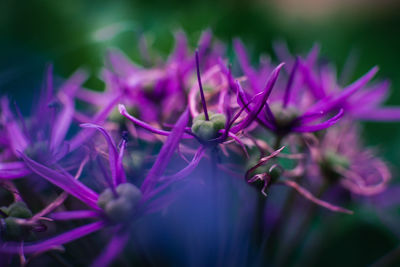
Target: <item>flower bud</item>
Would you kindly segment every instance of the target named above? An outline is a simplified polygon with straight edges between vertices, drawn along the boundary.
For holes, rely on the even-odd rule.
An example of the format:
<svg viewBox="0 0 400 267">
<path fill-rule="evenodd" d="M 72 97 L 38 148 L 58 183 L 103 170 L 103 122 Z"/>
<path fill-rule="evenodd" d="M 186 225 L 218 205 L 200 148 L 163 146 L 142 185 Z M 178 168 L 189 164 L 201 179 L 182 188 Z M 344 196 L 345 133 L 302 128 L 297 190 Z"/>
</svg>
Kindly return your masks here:
<svg viewBox="0 0 400 267">
<path fill-rule="evenodd" d="M 128 220 L 133 211 L 139 202 L 142 195 L 140 190 L 135 186 L 129 183 L 117 185 L 116 191 L 118 195 L 116 198 L 110 188 L 103 191 L 100 195 L 97 202 L 99 207 L 102 208 L 109 219 L 115 222 L 119 222 Z"/>
<path fill-rule="evenodd" d="M 32 213 L 24 202 L 20 201 L 19 201 L 12 204 L 8 207 L 8 216 L 12 217 L 21 218 L 30 218 L 32 217 Z"/>
<path fill-rule="evenodd" d="M 204 113 L 200 113 L 195 119 L 194 117 L 192 128 L 192 132 L 201 139 L 204 140 L 210 140 L 218 137 L 219 135 L 219 131 L 223 129 L 224 129 L 226 122 L 226 116 L 220 113 L 209 113 L 209 121 L 205 120 L 205 116 Z"/>
</svg>

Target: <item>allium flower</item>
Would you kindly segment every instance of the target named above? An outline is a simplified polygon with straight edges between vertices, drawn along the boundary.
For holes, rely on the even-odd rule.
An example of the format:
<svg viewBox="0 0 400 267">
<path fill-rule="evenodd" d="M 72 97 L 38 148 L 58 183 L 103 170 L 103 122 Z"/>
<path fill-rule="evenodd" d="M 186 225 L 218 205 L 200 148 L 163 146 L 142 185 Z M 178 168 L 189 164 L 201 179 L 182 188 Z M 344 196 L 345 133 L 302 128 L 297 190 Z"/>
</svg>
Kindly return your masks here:
<svg viewBox="0 0 400 267">
<path fill-rule="evenodd" d="M 388 91 L 390 84 L 387 80 L 377 82 L 370 85 L 369 83 L 378 70 L 375 66 L 366 74 L 351 86 L 344 87 L 337 77 L 335 68 L 331 64 L 318 62 L 318 57 L 319 47 L 317 44 L 310 53 L 306 60 L 300 60 L 293 57 L 284 44 L 278 43 L 275 47 L 279 58 L 293 65 L 298 61 L 298 68 L 305 85 L 310 89 L 314 97 L 320 101 L 314 108 L 314 110 L 320 109 L 324 111 L 332 109 L 344 109 L 345 114 L 355 119 L 378 121 L 396 121 L 400 119 L 400 109 L 397 107 L 380 107 L 388 96 Z M 346 68 L 340 77 L 347 77 L 351 75 Z"/>
<path fill-rule="evenodd" d="M 81 71 L 76 72 L 73 76 L 62 85 L 56 97 L 53 94 L 53 80 L 52 67 L 50 66 L 47 71 L 46 85 L 42 93 L 32 116 L 27 119 L 23 118 L 17 106 L 17 117 L 12 113 L 10 108 L 9 101 L 5 96 L 1 100 L 1 124 L 4 129 L 2 152 L 2 163 L 0 163 L 0 178 L 6 178 L 6 179 L 23 177 L 31 173 L 23 161 L 16 160 L 19 156 L 17 151 L 22 151 L 39 160 L 53 163 L 64 157 L 70 148 L 65 141 L 66 134 L 72 122 L 74 113 L 74 97 L 77 90 L 86 79 L 86 74 Z"/>
<path fill-rule="evenodd" d="M 161 194 L 170 183 L 160 183 L 160 179 L 178 145 L 189 119 L 189 114 L 187 110 L 180 117 L 162 148 L 153 166 L 139 189 L 135 185 L 128 183 L 123 170 L 122 159 L 126 142 L 124 139 L 119 152 L 111 137 L 104 128 L 93 124 L 84 124 L 83 127 L 96 129 L 101 132 L 108 144 L 111 178 L 106 177 L 109 186 L 100 194 L 95 192 L 62 169 L 54 170 L 33 160 L 21 152 L 21 156 L 30 170 L 84 203 L 90 209 L 86 210 L 55 212 L 45 216 L 53 220 L 69 220 L 93 218 L 98 219 L 95 222 L 76 228 L 47 240 L 32 242 L 5 242 L 0 245 L 0 252 L 29 254 L 42 252 L 50 250 L 111 225 L 114 229 L 114 235 L 102 254 L 95 262 L 93 266 L 107 266 L 123 249 L 129 238 L 128 231 L 133 227 L 133 222 L 142 216 L 163 209 L 175 198 L 176 194 L 169 193 Z"/>
<path fill-rule="evenodd" d="M 46 84 L 41 94 L 37 105 L 33 111 L 33 115 L 28 118 L 24 118 L 16 105 L 17 116 L 14 115 L 10 108 L 9 101 L 5 96 L 1 100 L 1 124 L 4 130 L 4 135 L 1 136 L 2 150 L 0 168 L 0 178 L 9 179 L 24 177 L 31 173 L 24 162 L 18 159 L 19 155 L 17 151 L 21 151 L 38 161 L 50 164 L 54 164 L 63 158 L 70 152 L 74 151 L 80 147 L 94 132 L 85 129 L 77 133 L 71 138 L 66 141 L 66 136 L 72 125 L 77 113 L 75 109 L 75 96 L 82 84 L 86 80 L 87 74 L 83 71 L 78 71 L 69 79 L 61 85 L 56 95 L 54 95 L 53 82 L 52 65 L 47 70 Z M 113 97 L 100 111 L 91 118 L 85 117 L 87 121 L 100 124 L 104 122 L 108 115 L 114 107 L 119 98 Z"/>
<path fill-rule="evenodd" d="M 262 112 L 256 117 L 259 124 L 271 130 L 279 136 L 284 136 L 291 132 L 312 132 L 325 129 L 335 124 L 345 113 L 358 118 L 367 118 L 369 113 L 372 119 L 395 120 L 399 114 L 397 108 L 382 109 L 378 107 L 383 98 L 387 83 L 383 83 L 371 88 L 366 87 L 367 83 L 371 80 L 377 71 L 376 66 L 358 80 L 342 89 L 338 85 L 332 72 L 328 72 L 328 68 L 322 66 L 317 75 L 313 75 L 318 55 L 318 46 L 310 52 L 306 59 L 289 57 L 284 58 L 288 63 L 286 68 L 287 72 L 287 79 L 279 79 L 275 88 L 266 102 Z M 238 82 L 236 87 L 232 86 L 239 95 L 238 103 L 242 106 L 246 104 L 250 95 L 263 91 L 260 82 L 265 73 L 271 70 L 270 62 L 261 62 L 260 72 L 255 70 L 250 66 L 243 44 L 237 39 L 234 44 L 240 63 L 248 82 L 243 90 Z M 329 119 L 324 121 L 329 114 L 336 114 Z M 251 104 L 249 110 L 253 109 Z"/>
<path fill-rule="evenodd" d="M 328 183 L 338 183 L 351 192 L 360 195 L 372 195 L 381 193 L 385 190 L 391 177 L 389 169 L 383 161 L 375 156 L 372 150 L 363 148 L 359 140 L 360 133 L 357 127 L 353 123 L 348 121 L 337 125 L 325 133 L 320 142 L 314 138 L 308 140 L 313 159 L 313 166 L 308 166 L 309 171 L 317 171 L 316 175 L 327 180 Z"/>
<path fill-rule="evenodd" d="M 108 62 L 107 67 L 103 72 L 103 77 L 106 84 L 106 91 L 99 93 L 82 90 L 77 95 L 81 99 L 97 106 L 102 106 L 104 101 L 111 96 L 118 94 L 124 95 L 121 102 L 125 104 L 130 111 L 134 111 L 142 119 L 152 124 L 159 124 L 165 122 L 165 120 L 183 112 L 186 108 L 187 102 L 186 103 L 188 85 L 193 76 L 195 69 L 195 63 L 194 59 L 189 52 L 186 36 L 182 31 L 175 34 L 175 49 L 165 62 L 156 62 L 149 67 L 144 67 L 132 62 L 120 52 L 114 50 L 109 52 L 107 60 Z M 222 49 L 218 46 L 211 48 L 211 42 L 212 36 L 210 31 L 206 31 L 202 35 L 199 42 L 199 53 L 207 59 L 207 65 L 214 64 L 212 60 L 219 57 Z"/>
<path fill-rule="evenodd" d="M 212 93 L 218 100 L 214 111 L 208 111 L 207 103 L 200 73 L 199 54 L 196 50 L 197 86 L 193 85 L 189 95 L 189 105 L 191 113 L 193 117 L 192 127 L 186 128 L 185 134 L 182 138 L 191 139 L 195 138 L 201 145 L 193 157 L 192 161 L 188 165 L 185 170 L 193 170 L 197 165 L 203 156 L 205 148 L 214 148 L 220 144 L 230 143 L 229 138 L 231 138 L 241 146 L 245 154 L 248 155 L 244 145 L 236 135 L 239 132 L 245 129 L 255 120 L 276 80 L 282 65 L 278 66 L 273 72 L 270 77 L 264 92 L 243 107 L 237 110 L 232 117 L 232 109 L 230 105 L 231 98 L 229 94 L 227 81 L 223 79 L 224 75 L 220 72 L 219 64 L 212 67 L 205 72 L 206 81 L 213 87 L 220 88 Z M 134 123 L 153 133 L 168 136 L 171 132 L 163 130 L 159 130 L 129 114 L 124 106 L 120 104 L 119 109 L 121 114 Z M 249 103 L 254 103 L 255 109 L 246 116 L 237 122 L 242 113 Z M 198 112 L 196 106 L 196 92 L 200 92 L 201 104 L 203 109 L 202 113 Z M 187 172 L 182 172 L 178 177 L 184 178 Z"/>
</svg>

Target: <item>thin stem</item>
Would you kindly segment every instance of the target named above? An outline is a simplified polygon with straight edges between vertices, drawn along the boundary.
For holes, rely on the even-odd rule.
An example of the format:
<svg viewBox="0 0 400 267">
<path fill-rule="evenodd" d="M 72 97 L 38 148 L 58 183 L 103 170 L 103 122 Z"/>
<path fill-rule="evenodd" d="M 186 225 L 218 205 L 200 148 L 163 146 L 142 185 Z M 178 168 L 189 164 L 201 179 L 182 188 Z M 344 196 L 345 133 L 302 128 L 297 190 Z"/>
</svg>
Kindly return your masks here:
<svg viewBox="0 0 400 267">
<path fill-rule="evenodd" d="M 206 103 L 206 102 L 202 85 L 201 80 L 200 74 L 199 59 L 199 55 L 198 50 L 196 50 L 195 55 L 196 59 L 197 77 L 200 91 L 202 104 L 204 113 L 205 115 L 205 120 L 207 120 L 208 122 L 209 118 Z"/>
</svg>

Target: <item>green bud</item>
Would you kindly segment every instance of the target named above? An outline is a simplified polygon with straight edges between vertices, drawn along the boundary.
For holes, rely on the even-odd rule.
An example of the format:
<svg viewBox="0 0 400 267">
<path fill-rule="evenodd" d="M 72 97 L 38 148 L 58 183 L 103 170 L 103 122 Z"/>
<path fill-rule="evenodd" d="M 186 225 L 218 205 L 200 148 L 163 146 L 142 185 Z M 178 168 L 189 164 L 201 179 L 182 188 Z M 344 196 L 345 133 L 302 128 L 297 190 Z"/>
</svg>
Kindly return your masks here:
<svg viewBox="0 0 400 267">
<path fill-rule="evenodd" d="M 108 217 L 113 221 L 117 222 L 126 221 L 132 213 L 134 207 L 134 203 L 125 198 L 121 197 L 119 197 L 119 198 L 111 200 L 106 206 L 104 210 Z"/>
<path fill-rule="evenodd" d="M 113 194 L 110 188 L 108 188 L 102 192 L 99 196 L 98 200 L 97 201 L 97 205 L 104 210 L 107 204 L 108 203 L 114 198 Z"/>
<path fill-rule="evenodd" d="M 8 211 L 8 216 L 18 218 L 30 218 L 32 217 L 32 213 L 25 203 L 26 202 L 19 201 L 17 202 L 15 202 L 9 206 Z"/>
<path fill-rule="evenodd" d="M 219 113 L 215 113 L 210 116 L 210 121 L 213 122 L 214 126 L 214 130 L 215 129 L 218 131 L 222 129 L 224 129 L 226 122 L 226 118 L 224 114 Z"/>
<path fill-rule="evenodd" d="M 142 195 L 140 191 L 135 185 L 128 183 L 117 185 L 116 191 L 119 197 L 115 197 L 112 192 L 109 188 L 103 191 L 100 195 L 97 203 L 99 207 L 103 209 L 105 213 L 109 218 L 111 220 L 115 222 L 119 222 L 128 220 L 134 209 L 140 201 Z"/>
<path fill-rule="evenodd" d="M 218 137 L 219 135 L 219 131 L 223 129 L 224 129 L 226 122 L 226 118 L 223 114 L 217 113 L 211 113 L 210 111 L 209 116 L 209 121 L 205 120 L 205 116 L 204 113 L 199 114 L 196 118 L 194 118 L 192 127 L 191 129 L 193 133 L 201 139 L 204 140 L 210 140 Z"/>
<path fill-rule="evenodd" d="M 140 189 L 133 185 L 134 184 L 127 183 L 123 183 L 125 184 L 120 184 L 116 189 L 117 192 L 120 197 L 120 198 L 124 198 L 128 200 L 130 200 L 130 202 L 137 203 L 140 199 L 142 194 L 141 193 Z"/>
</svg>

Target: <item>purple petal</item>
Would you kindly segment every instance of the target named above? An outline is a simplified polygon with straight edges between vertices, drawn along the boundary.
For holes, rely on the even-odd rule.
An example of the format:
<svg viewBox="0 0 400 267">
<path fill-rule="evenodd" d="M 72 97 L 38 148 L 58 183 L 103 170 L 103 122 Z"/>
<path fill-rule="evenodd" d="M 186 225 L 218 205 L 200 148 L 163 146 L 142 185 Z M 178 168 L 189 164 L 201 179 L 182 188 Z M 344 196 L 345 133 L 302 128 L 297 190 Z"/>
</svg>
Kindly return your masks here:
<svg viewBox="0 0 400 267">
<path fill-rule="evenodd" d="M 26 166 L 23 162 L 5 162 L 1 163 L 0 161 L 0 179 L 11 179 L 20 178 L 28 175 L 32 173 Z"/>
<path fill-rule="evenodd" d="M 262 109 L 266 102 L 269 96 L 278 77 L 280 70 L 284 64 L 285 63 L 281 63 L 278 67 L 275 68 L 267 82 L 267 83 L 263 92 L 259 97 L 254 106 L 248 114 L 248 116 L 240 123 L 232 128 L 232 132 L 237 132 L 249 126 L 256 118 Z"/>
<path fill-rule="evenodd" d="M 81 84 L 86 80 L 87 76 L 86 72 L 81 70 L 76 72 L 73 76 L 64 83 L 60 90 L 59 97 L 63 105 L 63 108 L 60 114 L 58 115 L 52 128 L 50 147 L 53 150 L 59 146 L 64 139 L 70 127 L 73 117 L 75 109 L 73 99 L 78 88 L 80 88 Z"/>
<path fill-rule="evenodd" d="M 130 234 L 127 232 L 122 231 L 113 235 L 111 241 L 109 241 L 106 247 L 102 252 L 101 254 L 94 262 L 91 266 L 96 267 L 104 267 L 109 266 L 112 262 L 124 249 L 129 240 Z"/>
<path fill-rule="evenodd" d="M 245 48 L 243 44 L 239 39 L 235 39 L 234 42 L 234 47 L 236 54 L 237 54 L 240 65 L 243 70 L 244 73 L 247 77 L 253 90 L 257 92 L 261 91 L 261 89 L 258 83 L 258 79 L 254 69 L 250 66 L 248 57 Z"/>
<path fill-rule="evenodd" d="M 120 100 L 123 94 L 119 94 L 114 98 L 99 112 L 96 115 L 90 122 L 94 124 L 102 124 Z M 88 139 L 95 133 L 92 129 L 86 129 L 81 131 L 77 134 L 77 135 L 73 137 L 70 143 L 70 147 L 71 151 L 72 151 L 78 148 Z"/>
<path fill-rule="evenodd" d="M 54 220 L 60 221 L 67 220 L 85 219 L 90 218 L 96 218 L 100 217 L 100 216 L 99 212 L 91 210 L 81 210 L 79 211 L 73 211 L 57 212 L 51 213 L 48 217 Z"/>
<path fill-rule="evenodd" d="M 196 152 L 192 160 L 185 168 L 181 170 L 177 173 L 172 175 L 162 177 L 160 180 L 161 181 L 171 181 L 175 182 L 185 178 L 186 177 L 192 172 L 193 172 L 195 168 L 196 168 L 203 156 L 205 151 L 205 147 L 201 146 Z"/>
<path fill-rule="evenodd" d="M 121 141 L 120 148 L 120 149 L 117 162 L 117 181 L 116 179 L 117 185 L 118 185 L 122 183 L 126 183 L 127 181 L 125 173 L 123 166 L 123 157 L 127 141 L 125 139 Z"/>
<path fill-rule="evenodd" d="M 199 58 L 199 54 L 197 50 L 196 49 L 195 55 L 196 63 L 196 67 L 198 84 L 200 92 L 202 105 L 203 107 L 203 111 L 205 116 L 205 120 L 207 120 L 208 122 L 209 118 L 207 109 L 207 105 L 206 102 L 202 85 L 200 73 Z"/>
<path fill-rule="evenodd" d="M 159 179 L 164 172 L 172 156 L 178 145 L 185 130 L 186 125 L 188 124 L 189 118 L 189 112 L 187 109 L 180 117 L 172 130 L 171 134 L 169 135 L 158 156 L 153 166 L 146 177 L 141 187 L 141 191 L 145 193 L 153 189 Z"/>
<path fill-rule="evenodd" d="M 146 123 L 130 115 L 127 111 L 124 105 L 120 104 L 118 106 L 120 114 L 122 115 L 134 123 L 147 130 L 156 134 L 167 136 L 169 136 L 170 132 L 168 131 L 161 130 L 157 129 Z"/>
<path fill-rule="evenodd" d="M 326 98 L 322 100 L 315 105 L 311 108 L 310 108 L 308 112 L 314 112 L 322 110 L 322 111 L 327 112 L 334 109 L 343 104 L 344 101 L 351 96 L 356 92 L 364 87 L 374 76 L 377 72 L 378 71 L 378 67 L 373 67 L 370 71 L 358 80 L 356 81 L 352 84 L 343 89 L 340 94 L 333 98 L 332 99 Z"/>
<path fill-rule="evenodd" d="M 289 104 L 291 89 L 293 85 L 294 79 L 296 74 L 299 61 L 299 60 L 297 57 L 293 67 L 289 77 L 285 91 L 283 103 L 283 107 L 287 107 L 288 102 Z"/>
<path fill-rule="evenodd" d="M 2 119 L 2 123 L 6 126 L 5 128 L 10 145 L 13 150 L 13 153 L 18 150 L 21 151 L 25 150 L 29 143 L 27 139 L 24 135 L 22 130 L 18 125 L 14 117 L 9 108 L 8 98 L 3 97 L 1 100 Z"/>
<path fill-rule="evenodd" d="M 23 252 L 29 254 L 43 252 L 73 241 L 90 234 L 99 230 L 106 226 L 106 223 L 103 221 L 99 221 L 90 224 L 79 227 L 67 232 L 46 240 L 40 242 L 30 243 L 25 243 L 23 247 Z M 10 242 L 4 243 L 0 246 L 0 252 L 9 253 L 19 253 L 21 249 L 21 243 Z"/>
<path fill-rule="evenodd" d="M 35 173 L 44 178 L 51 183 L 57 186 L 79 199 L 92 208 L 96 210 L 101 210 L 97 205 L 98 194 L 96 193 L 86 186 L 67 173 L 66 172 L 62 174 L 58 172 L 48 168 L 34 161 L 26 156 L 22 153 L 19 154 L 23 159 L 28 167 Z"/>
<path fill-rule="evenodd" d="M 295 132 L 312 132 L 322 130 L 327 128 L 335 124 L 343 115 L 343 109 L 340 109 L 340 110 L 335 116 L 324 122 L 319 124 L 313 125 L 306 125 L 295 127 L 292 130 Z"/>
<path fill-rule="evenodd" d="M 355 115 L 358 119 L 362 119 L 372 121 L 399 121 L 400 119 L 400 108 L 398 107 L 384 107 L 382 108 L 376 108 L 368 110 L 368 111 L 357 113 Z"/>
<path fill-rule="evenodd" d="M 109 164 L 111 172 L 112 178 L 112 184 L 114 188 L 115 188 L 119 179 L 117 171 L 119 169 L 118 162 L 119 155 L 115 144 L 112 138 L 104 128 L 100 126 L 94 124 L 88 123 L 83 124 L 79 125 L 84 128 L 93 128 L 97 130 L 102 134 L 106 141 L 108 146 L 109 154 Z"/>
</svg>

